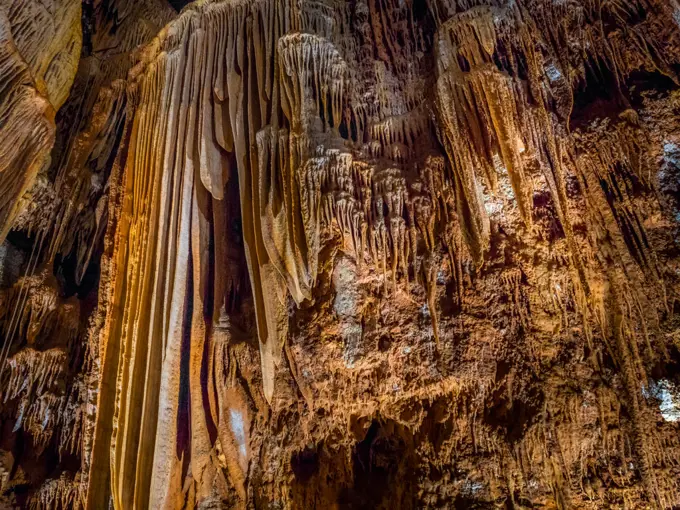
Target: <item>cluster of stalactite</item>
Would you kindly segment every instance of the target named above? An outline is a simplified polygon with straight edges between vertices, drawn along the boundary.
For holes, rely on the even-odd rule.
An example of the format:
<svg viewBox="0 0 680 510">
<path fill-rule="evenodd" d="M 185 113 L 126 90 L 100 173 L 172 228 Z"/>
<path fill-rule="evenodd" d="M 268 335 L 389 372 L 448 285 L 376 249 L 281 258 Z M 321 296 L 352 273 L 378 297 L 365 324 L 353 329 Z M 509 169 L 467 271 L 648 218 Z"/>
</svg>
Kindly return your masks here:
<svg viewBox="0 0 680 510">
<path fill-rule="evenodd" d="M 80 485 L 77 480 L 74 480 L 63 474 L 60 478 L 47 481 L 40 489 L 36 495 L 32 497 L 27 508 L 30 510 L 44 510 L 77 508 L 80 503 Z"/>
<path fill-rule="evenodd" d="M 44 449 L 50 441 L 55 431 L 60 432 L 59 451 L 66 447 L 72 452 L 80 449 L 79 429 L 81 410 L 77 383 L 73 381 L 66 387 L 62 384 L 70 379 L 65 375 L 81 355 L 77 341 L 81 332 L 79 303 L 75 298 L 65 299 L 59 295 L 55 278 L 47 270 L 31 276 L 24 276 L 12 287 L 0 293 L 0 329 L 3 339 L 0 354 L 3 368 L 0 377 L 3 385 L 1 397 L 4 405 L 16 409 L 16 421 L 12 431 L 22 428 L 31 432 L 36 447 L 39 451 Z M 17 352 L 12 346 L 18 338 L 27 343 Z"/>
<path fill-rule="evenodd" d="M 406 236 L 406 183 L 398 167 L 379 169 L 356 157 L 339 130 L 360 139 L 374 119 L 383 124 L 373 129 L 391 143 L 412 143 L 427 129 L 411 129 L 407 120 L 391 122 L 387 117 L 402 114 L 412 98 L 399 99 L 399 90 L 383 91 L 388 108 L 368 113 L 369 106 L 349 84 L 358 49 L 350 31 L 348 5 L 276 2 L 213 2 L 186 9 L 144 52 L 128 88 L 129 118 L 118 162 L 121 186 L 110 265 L 112 284 L 103 300 L 109 309 L 100 337 L 103 379 L 118 381 L 99 401 L 113 404 L 99 410 L 90 481 L 90 503 L 107 494 L 100 487 L 110 473 L 113 500 L 118 507 L 166 505 L 186 483 L 181 480 L 182 465 L 173 448 L 178 432 L 177 417 L 188 404 L 191 409 L 207 408 L 200 374 L 204 363 L 212 364 L 210 353 L 217 325 L 230 319 L 232 295 L 238 294 L 242 271 L 232 275 L 225 227 L 234 221 L 234 208 L 227 204 L 230 184 L 238 190 L 243 237 L 259 339 L 264 396 L 270 401 L 288 330 L 288 296 L 298 303 L 312 298 L 322 237 L 335 221 L 348 236 L 358 259 L 368 254 L 386 270 L 389 257 L 394 276 L 400 267 L 408 280 L 407 258 L 416 258 L 416 223 Z M 230 416 L 190 412 L 192 436 L 188 447 L 194 472 L 190 495 L 200 501 L 210 496 L 219 478 L 212 465 L 210 429 L 229 427 Z M 430 218 L 420 218 L 421 211 L 432 212 L 427 206 L 407 204 L 424 228 Z M 180 384 L 186 376 L 189 402 L 182 401 Z M 411 90 L 393 77 L 391 86 Z M 183 352 L 189 352 L 188 366 L 184 367 Z"/>
<path fill-rule="evenodd" d="M 0 138 L 8 125 L 8 144 L 0 140 L 0 205 L 0 241 L 10 226 L 36 237 L 23 277 L 0 295 L 3 400 L 16 403 L 16 426 L 29 430 L 38 449 L 56 440 L 59 453 L 82 455 L 81 473 L 50 480 L 30 499 L 32 507 L 192 508 L 198 505 L 250 506 L 268 497 L 302 507 L 317 505 L 314 494 L 335 494 L 326 471 L 334 464 L 345 478 L 364 470 L 359 445 L 375 431 L 371 418 L 385 421 L 375 441 L 404 453 L 377 466 L 391 473 L 419 472 L 418 498 L 417 507 L 473 502 L 595 507 L 606 503 L 669 508 L 680 503 L 677 425 L 659 421 L 654 376 L 670 365 L 680 344 L 668 325 L 676 315 L 678 279 L 670 239 L 677 210 L 661 196 L 657 174 L 659 159 L 678 127 L 657 112 L 680 107 L 674 92 L 656 102 L 643 89 L 645 79 L 676 89 L 680 64 L 680 8 L 675 0 L 470 0 L 390 1 L 204 0 L 191 5 L 162 29 L 173 13 L 159 2 L 93 2 L 95 30 L 89 34 L 70 98 L 61 111 L 51 165 L 46 160 L 55 135 L 54 111 L 64 102 L 68 66 L 59 64 L 81 44 L 76 35 L 68 48 L 25 47 L 28 9 L 15 2 L 0 14 L 0 36 L 20 43 L 0 43 L 0 84 L 9 83 L 13 100 L 0 99 Z M 79 285 L 100 253 L 103 272 L 85 354 L 78 351 L 85 321 L 77 297 L 66 298 L 49 270 L 56 259 L 74 256 L 74 285 Z M 296 458 L 321 455 L 337 447 L 331 462 L 301 476 Z M 298 477 L 318 482 L 317 492 L 296 491 Z M 43 53 L 56 54 L 59 73 L 44 69 Z M 290 456 L 292 440 L 308 446 Z"/>
<path fill-rule="evenodd" d="M 536 233 L 562 247 L 558 262 L 570 277 L 563 283 L 591 341 L 604 342 L 622 370 L 634 435 L 631 447 L 650 500 L 665 505 L 674 500 L 674 485 L 652 459 L 653 441 L 644 430 L 638 387 L 648 366 L 663 356 L 665 347 L 651 344 L 639 354 L 640 327 L 646 338 L 657 338 L 655 316 L 668 310 L 669 291 L 629 194 L 651 189 L 638 148 L 641 137 L 633 110 L 626 110 L 625 78 L 635 69 L 662 73 L 672 79 L 676 52 L 663 53 L 678 41 L 678 28 L 662 21 L 672 19 L 673 6 L 662 2 L 625 4 L 526 2 L 433 2 L 429 5 L 436 32 L 431 41 L 409 15 L 410 3 L 382 6 L 280 1 L 208 2 L 189 7 L 145 49 L 128 85 L 128 120 L 115 168 L 121 183 L 112 211 L 109 274 L 111 284 L 103 298 L 108 314 L 99 336 L 102 388 L 90 478 L 89 504 L 102 504 L 108 481 L 115 507 L 167 506 L 181 491 L 188 505 L 214 496 L 222 476 L 215 467 L 212 431 L 231 427 L 230 448 L 242 441 L 233 417 L 214 407 L 201 375 L 205 365 L 214 366 L 213 347 L 233 311 L 233 296 L 245 289 L 229 258 L 230 240 L 223 232 L 239 213 L 228 203 L 238 188 L 243 240 L 259 340 L 263 395 L 272 403 L 278 367 L 295 364 L 281 357 L 289 334 L 289 298 L 298 305 L 314 299 L 324 240 L 339 234 L 359 266 L 365 263 L 382 275 L 387 292 L 422 284 L 436 342 L 440 336 L 437 280 L 442 253 L 447 253 L 459 301 L 471 270 L 484 267 L 492 247 L 492 221 L 506 201 L 522 220 L 513 226 L 528 237 Z M 579 90 L 610 86 L 625 111 L 605 136 L 569 133 Z M 521 265 L 505 271 L 498 283 L 512 302 L 514 331 L 529 330 L 532 319 Z M 553 216 L 552 233 L 535 226 L 534 195 L 544 190 Z M 178 417 L 189 414 L 191 437 L 177 453 Z M 415 91 L 426 83 L 429 69 L 435 97 L 419 97 Z M 240 481 L 247 475 L 232 454 L 229 471 Z M 363 65 L 364 43 L 378 54 Z M 587 218 L 576 222 L 573 210 L 581 205 Z M 421 56 L 432 45 L 433 63 Z M 181 478 L 188 458 L 191 475 Z M 579 186 L 578 199 L 568 188 Z"/>
<path fill-rule="evenodd" d="M 94 374 L 85 342 L 88 322 L 97 295 L 91 295 L 107 220 L 108 179 L 124 122 L 126 94 L 125 80 L 134 60 L 132 54 L 139 45 L 147 42 L 177 13 L 164 2 L 92 2 L 70 1 L 28 2 L 16 0 L 0 5 L 0 87 L 0 160 L 0 359 L 2 448 L 14 449 L 11 442 L 27 444 L 23 451 L 15 451 L 8 469 L 17 480 L 0 483 L 0 492 L 7 495 L 24 470 L 37 488 L 45 476 L 61 476 L 58 481 L 47 481 L 41 489 L 12 501 L 38 508 L 71 508 L 80 504 L 83 483 L 74 480 L 72 470 L 87 441 L 86 418 L 88 397 L 96 396 L 97 381 L 85 374 Z M 30 468 L 34 457 L 49 465 L 55 457 L 66 466 L 47 472 Z M 15 246 L 10 239 L 3 244 L 10 229 L 26 240 Z"/>
<path fill-rule="evenodd" d="M 75 299 L 65 299 L 60 296 L 56 280 L 49 271 L 45 270 L 37 274 L 22 277 L 15 285 L 0 295 L 3 306 L 0 310 L 0 328 L 3 333 L 3 353 L 6 358 L 13 338 L 23 338 L 29 346 L 49 342 L 70 347 L 77 337 L 79 330 L 79 302 Z"/>
<path fill-rule="evenodd" d="M 55 277 L 48 271 L 42 271 L 32 276 L 24 276 L 12 287 L 0 293 L 0 328 L 3 340 L 0 354 L 2 361 L 0 400 L 3 414 L 13 416 L 12 424 L 5 423 L 3 428 L 8 436 L 21 431 L 31 438 L 31 449 L 37 457 L 42 455 L 53 446 L 59 457 L 80 454 L 82 442 L 83 410 L 83 383 L 74 375 L 83 356 L 78 338 L 82 333 L 79 302 L 75 298 L 65 299 L 59 295 Z M 74 485 L 70 490 L 75 493 L 80 490 L 80 485 Z M 13 466 L 9 466 L 12 473 L 17 469 Z M 22 346 L 17 351 L 15 345 Z"/>
</svg>

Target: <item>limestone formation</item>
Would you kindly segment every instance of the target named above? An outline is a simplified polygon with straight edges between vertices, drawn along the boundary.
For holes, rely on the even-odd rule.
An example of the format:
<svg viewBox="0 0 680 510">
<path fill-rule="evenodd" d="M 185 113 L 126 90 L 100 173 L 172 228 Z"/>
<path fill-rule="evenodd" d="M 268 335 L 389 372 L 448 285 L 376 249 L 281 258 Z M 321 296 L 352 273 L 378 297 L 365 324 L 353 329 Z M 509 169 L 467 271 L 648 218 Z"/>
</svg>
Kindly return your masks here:
<svg viewBox="0 0 680 510">
<path fill-rule="evenodd" d="M 2 93 L 0 97 L 0 137 L 2 141 L 0 155 L 0 242 L 4 239 L 20 209 L 23 195 L 31 187 L 38 171 L 48 162 L 49 154 L 55 135 L 55 115 L 66 99 L 75 75 L 81 50 L 82 34 L 80 23 L 81 5 L 79 0 L 48 0 L 40 3 L 24 0 L 6 0 L 0 7 L 0 61 L 2 81 Z"/>
<path fill-rule="evenodd" d="M 680 250 L 680 4 L 675 0 L 201 0 L 188 4 L 124 0 L 39 3 L 23 0 L 0 11 L 0 116 L 0 241 L 0 330 L 4 336 L 0 352 L 0 499 L 27 508 L 672 508 L 680 506 Z M 35 24 L 50 19 L 52 30 L 38 37 Z"/>
</svg>

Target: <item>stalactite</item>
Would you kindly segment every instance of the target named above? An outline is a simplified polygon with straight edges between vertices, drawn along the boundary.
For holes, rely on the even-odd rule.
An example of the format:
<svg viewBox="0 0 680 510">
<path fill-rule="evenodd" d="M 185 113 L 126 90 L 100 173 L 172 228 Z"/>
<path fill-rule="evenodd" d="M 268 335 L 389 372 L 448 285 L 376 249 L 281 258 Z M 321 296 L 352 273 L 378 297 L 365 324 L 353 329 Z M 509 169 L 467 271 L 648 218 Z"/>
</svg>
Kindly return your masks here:
<svg viewBox="0 0 680 510">
<path fill-rule="evenodd" d="M 403 506 L 528 505 L 564 508 L 602 505 L 671 507 L 678 502 L 677 442 L 650 389 L 659 375 L 672 372 L 676 355 L 677 254 L 672 240 L 677 211 L 658 174 L 658 159 L 673 174 L 677 128 L 678 6 L 675 0 L 600 1 L 498 0 L 319 0 L 200 0 L 175 13 L 161 0 L 85 2 L 83 48 L 79 36 L 80 2 L 53 1 L 55 21 L 42 42 L 35 31 L 44 14 L 15 0 L 0 12 L 0 108 L 0 191 L 0 241 L 13 228 L 10 246 L 33 253 L 0 281 L 0 329 L 7 338 L 0 350 L 3 408 L 17 415 L 11 434 L 26 435 L 40 456 L 53 450 L 66 464 L 80 458 L 83 469 L 73 478 L 64 467 L 30 495 L 29 507 L 143 508 L 258 507 L 271 500 L 297 508 L 348 503 L 370 484 L 370 507 L 387 505 L 375 476 L 382 471 Z M 102 271 L 96 292 L 88 291 L 101 254 Z"/>
<path fill-rule="evenodd" d="M 44 344 L 47 340 L 58 345 L 72 346 L 80 330 L 79 315 L 79 302 L 74 299 L 65 299 L 59 295 L 57 284 L 53 276 L 45 269 L 36 274 L 31 276 L 25 276 L 12 287 L 5 292 L 5 299 L 9 306 L 0 310 L 0 328 L 3 332 L 5 342 L 11 342 L 24 337 L 29 345 L 35 345 Z"/>
<path fill-rule="evenodd" d="M 399 273 L 407 282 L 421 263 L 435 341 L 441 345 L 437 296 L 439 230 L 448 229 L 446 245 L 460 303 L 463 299 L 467 253 L 480 268 L 490 247 L 492 230 L 482 193 L 498 193 L 500 175 L 507 174 L 515 203 L 527 231 L 533 230 L 531 176 L 537 161 L 546 180 L 579 273 L 584 274 L 566 209 L 565 171 L 549 108 L 550 68 L 546 71 L 527 27 L 533 27 L 523 7 L 477 5 L 445 16 L 438 6 L 437 100 L 434 107 L 448 161 L 428 157 L 418 178 L 406 178 L 403 165 L 421 152 L 418 143 L 431 129 L 422 105 L 392 108 L 377 86 L 378 112 L 368 125 L 369 142 L 359 151 L 343 144 L 340 130 L 348 112 L 371 111 L 348 87 L 351 70 L 347 60 L 358 48 L 346 45 L 343 20 L 309 7 L 297 11 L 284 2 L 233 4 L 216 2 L 189 8 L 146 49 L 128 87 L 128 152 L 122 162 L 126 205 L 118 224 L 117 245 L 118 263 L 133 268 L 116 278 L 114 296 L 125 312 L 107 318 L 105 350 L 125 353 L 108 370 L 118 374 L 111 455 L 115 506 L 142 504 L 147 484 L 151 486 L 150 504 L 167 504 L 170 492 L 179 490 L 181 458 L 172 453 L 169 442 L 178 432 L 174 421 L 186 404 L 178 398 L 183 351 L 189 352 L 189 397 L 192 410 L 204 399 L 196 370 L 211 328 L 204 315 L 211 242 L 217 236 L 212 221 L 231 179 L 238 179 L 246 256 L 254 295 L 265 397 L 272 402 L 283 344 L 288 334 L 288 295 L 298 306 L 310 299 L 317 280 L 321 240 L 337 226 L 360 264 L 368 253 L 375 269 L 396 289 Z M 191 497 L 206 498 L 211 476 L 206 428 L 211 420 L 192 412 L 193 434 L 183 454 L 193 459 L 197 471 Z M 517 331 L 532 327 L 520 269 L 502 277 Z M 135 471 L 145 444 L 154 445 L 153 463 L 164 469 Z M 375 4 L 368 9 L 374 36 L 385 37 L 385 19 Z M 378 56 L 385 63 L 404 48 L 396 44 L 379 49 Z M 384 86 L 393 71 L 379 62 L 376 82 Z M 157 420 L 157 428 L 135 433 L 137 421 Z M 160 376 L 148 371 L 152 359 L 164 360 Z M 554 471 L 555 487 L 568 498 L 565 483 Z M 394 163 L 374 164 L 370 158 L 388 158 Z M 181 332 L 190 331 L 191 342 L 185 346 Z M 150 343 L 142 339 L 159 334 L 161 339 Z M 519 83 L 524 74 L 529 88 Z M 221 321 L 222 312 L 210 314 Z M 164 146 L 161 154 L 150 149 Z"/>
<path fill-rule="evenodd" d="M 22 396 L 29 398 L 33 395 L 40 395 L 52 386 L 59 377 L 61 371 L 65 369 L 67 359 L 63 349 L 56 349 L 40 352 L 29 348 L 21 351 L 15 356 L 8 360 L 9 369 L 8 380 L 4 393 L 4 401 Z"/>
<path fill-rule="evenodd" d="M 78 508 L 80 503 L 79 498 L 79 486 L 78 481 L 71 478 L 64 474 L 60 478 L 56 479 L 50 480 L 43 486 L 39 492 L 31 497 L 27 507 L 31 510 L 65 509 Z"/>
</svg>

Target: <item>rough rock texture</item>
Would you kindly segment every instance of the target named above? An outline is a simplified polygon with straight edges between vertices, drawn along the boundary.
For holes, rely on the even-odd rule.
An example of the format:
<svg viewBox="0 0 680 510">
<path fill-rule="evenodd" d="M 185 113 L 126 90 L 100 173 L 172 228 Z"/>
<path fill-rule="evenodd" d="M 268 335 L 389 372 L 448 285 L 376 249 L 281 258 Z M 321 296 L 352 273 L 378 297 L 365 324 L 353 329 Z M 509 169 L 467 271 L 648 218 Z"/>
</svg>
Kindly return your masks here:
<svg viewBox="0 0 680 510">
<path fill-rule="evenodd" d="M 0 100 L 0 137 L 2 141 L 0 152 L 0 242 L 4 239 L 21 207 L 22 195 L 31 187 L 38 171 L 49 162 L 49 154 L 55 135 L 55 114 L 67 97 L 76 72 L 81 49 L 82 33 L 80 24 L 81 6 L 80 0 L 48 0 L 41 2 L 26 0 L 5 0 L 0 7 L 0 74 L 2 81 Z"/>
<path fill-rule="evenodd" d="M 5 7 L 16 47 L 29 65 L 23 78 L 0 73 L 1 87 L 27 95 L 29 82 L 51 102 L 48 137 L 40 127 L 27 124 L 33 117 L 17 109 L 21 103 L 9 101 L 2 111 L 0 146 L 0 165 L 8 163 L 5 173 L 0 173 L 0 188 L 21 179 L 31 190 L 23 196 L 0 194 L 0 230 L 3 226 L 3 211 L 9 211 L 7 226 L 13 227 L 6 242 L 0 246 L 0 380 L 1 448 L 9 452 L 8 481 L 1 486 L 9 501 L 34 508 L 73 507 L 81 498 L 81 458 L 88 453 L 84 416 L 95 409 L 87 406 L 90 388 L 96 388 L 86 343 L 88 323 L 96 306 L 99 263 L 106 223 L 109 175 L 124 123 L 126 98 L 124 81 L 134 61 L 133 52 L 141 43 L 148 42 L 176 13 L 164 3 L 151 0 L 129 4 L 125 2 L 16 2 L 0 5 L 0 26 Z M 2 209 L 5 197 L 14 201 L 6 202 L 14 210 Z M 15 151 L 18 159 L 2 159 Z M 18 115 L 19 122 L 3 115 Z M 33 166 L 30 157 L 41 161 Z M 42 104 L 35 98 L 32 105 Z"/>
<path fill-rule="evenodd" d="M 53 144 L 26 123 L 42 121 L 43 110 L 0 99 L 0 113 L 21 118 L 0 125 L 26 144 L 6 166 L 14 197 L 0 205 L 0 221 L 14 229 L 0 251 L 0 327 L 3 332 L 0 485 L 7 499 L 32 508 L 671 508 L 680 506 L 680 251 L 680 6 L 676 0 L 198 0 L 177 14 L 159 0 L 83 2 L 83 49 L 71 94 L 58 116 L 52 161 L 29 187 Z M 64 97 L 62 71 L 44 97 Z M 29 7 L 18 6 L 4 25 L 14 27 Z M 0 67 L 0 85 L 18 88 Z M 18 146 L 0 137 L 0 155 Z"/>
</svg>

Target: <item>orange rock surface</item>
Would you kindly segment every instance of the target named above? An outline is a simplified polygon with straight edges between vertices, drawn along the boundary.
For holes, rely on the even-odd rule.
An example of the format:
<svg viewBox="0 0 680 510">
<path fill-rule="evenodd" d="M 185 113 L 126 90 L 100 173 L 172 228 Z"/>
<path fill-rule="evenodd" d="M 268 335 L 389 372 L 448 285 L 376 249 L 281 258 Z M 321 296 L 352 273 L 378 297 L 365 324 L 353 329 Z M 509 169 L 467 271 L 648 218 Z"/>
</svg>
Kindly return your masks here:
<svg viewBox="0 0 680 510">
<path fill-rule="evenodd" d="M 674 508 L 680 505 L 680 6 L 676 0 L 201 0 L 192 3 L 121 0 L 14 2 L 0 8 L 0 242 L 0 507 L 116 509 Z"/>
</svg>

